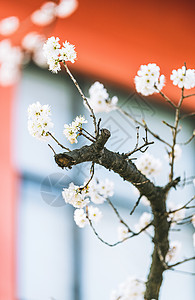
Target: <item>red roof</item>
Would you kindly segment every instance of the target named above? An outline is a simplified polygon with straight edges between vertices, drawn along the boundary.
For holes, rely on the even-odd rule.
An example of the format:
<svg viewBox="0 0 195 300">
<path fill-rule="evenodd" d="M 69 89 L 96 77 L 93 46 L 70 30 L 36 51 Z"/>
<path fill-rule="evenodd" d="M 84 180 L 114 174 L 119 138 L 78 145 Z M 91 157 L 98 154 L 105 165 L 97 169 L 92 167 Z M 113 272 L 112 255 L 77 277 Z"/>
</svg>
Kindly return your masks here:
<svg viewBox="0 0 195 300">
<path fill-rule="evenodd" d="M 195 33 L 194 16 L 195 2 L 188 0 L 185 1 L 173 0 L 156 1 L 152 0 L 145 1 L 113 0 L 108 1 L 100 0 L 80 0 L 78 8 L 71 16 L 65 19 L 58 20 L 56 25 L 51 27 L 49 31 L 49 36 L 53 35 L 58 36 L 63 40 L 67 40 L 76 45 L 76 49 L 78 53 L 78 61 L 71 67 L 79 71 L 96 76 L 97 79 L 106 79 L 123 87 L 130 90 L 134 89 L 134 78 L 140 65 L 153 62 L 159 65 L 161 69 L 161 73 L 166 76 L 166 85 L 163 90 L 171 99 L 178 99 L 180 92 L 178 88 L 173 86 L 170 80 L 171 70 L 179 68 L 186 62 L 188 68 L 195 68 Z M 23 29 L 26 31 L 32 30 L 30 20 L 25 20 L 30 14 L 41 5 L 44 1 L 36 0 L 32 1 L 14 0 L 6 0 L 1 5 L 0 17 L 5 17 L 13 15 L 19 16 L 20 20 L 24 20 L 24 27 L 13 37 L 18 40 L 24 33 Z M 191 110 L 195 109 L 195 104 L 194 97 L 185 99 L 185 107 Z M 185 92 L 187 93 L 194 93 L 195 89 Z"/>
</svg>

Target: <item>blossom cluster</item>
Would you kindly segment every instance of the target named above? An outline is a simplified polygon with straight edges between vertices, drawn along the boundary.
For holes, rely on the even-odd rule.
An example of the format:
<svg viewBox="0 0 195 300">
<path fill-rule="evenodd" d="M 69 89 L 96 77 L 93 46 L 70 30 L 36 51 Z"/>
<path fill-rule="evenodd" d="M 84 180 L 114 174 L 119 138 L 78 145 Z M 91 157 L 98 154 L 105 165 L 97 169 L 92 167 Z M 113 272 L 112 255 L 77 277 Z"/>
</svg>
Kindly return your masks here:
<svg viewBox="0 0 195 300">
<path fill-rule="evenodd" d="M 195 87 L 195 70 L 193 69 L 187 69 L 186 66 L 181 66 L 183 67 L 177 70 L 173 70 L 171 75 L 170 78 L 173 82 L 173 85 L 177 86 L 180 88 L 190 89 Z"/>
<path fill-rule="evenodd" d="M 61 0 L 58 5 L 55 3 L 51 1 L 49 1 L 43 4 L 38 10 L 34 11 L 31 15 L 31 20 L 35 25 L 42 26 L 46 26 L 53 22 L 56 18 L 63 18 L 67 17 L 73 13 L 76 9 L 78 5 L 78 4 L 77 0 Z"/>
<path fill-rule="evenodd" d="M 157 93 L 163 88 L 165 80 L 165 76 L 163 75 L 160 76 L 160 68 L 154 63 L 150 63 L 147 65 L 141 65 L 140 68 L 137 73 L 137 76 L 135 76 L 135 84 L 137 92 L 138 92 L 145 96 L 151 95 L 155 93 Z"/>
<path fill-rule="evenodd" d="M 7 86 L 12 84 L 16 82 L 20 76 L 20 67 L 23 59 L 23 55 L 21 50 L 20 47 L 12 46 L 10 40 L 6 39 L 5 39 L 0 42 L 0 84 L 3 86 Z"/>
<path fill-rule="evenodd" d="M 82 124 L 89 122 L 82 116 L 78 117 L 78 115 L 75 120 L 70 124 L 64 124 L 64 130 L 63 132 L 66 137 L 71 144 L 79 142 L 77 140 L 77 139 L 79 132 L 80 129 L 82 129 Z"/>
<path fill-rule="evenodd" d="M 145 284 L 143 280 L 139 280 L 134 277 L 128 277 L 126 281 L 120 284 L 117 290 L 112 291 L 110 298 L 110 300 L 119 300 L 117 299 L 124 300 L 142 300 L 144 295 L 145 289 Z"/>
<path fill-rule="evenodd" d="M 53 72 L 54 73 L 56 73 L 61 70 L 60 62 L 70 61 L 73 63 L 75 62 L 77 55 L 75 50 L 75 46 L 71 44 L 67 41 L 64 42 L 62 48 L 60 43 L 59 42 L 60 39 L 57 37 L 51 36 L 53 37 L 48 38 L 44 45 L 43 46 L 43 53 L 46 59 L 49 66 L 49 70 Z"/>
<path fill-rule="evenodd" d="M 99 181 L 92 180 L 87 186 L 87 183 L 82 186 L 77 186 L 72 183 L 70 183 L 68 188 L 63 188 L 62 195 L 66 203 L 70 204 L 76 208 L 74 214 L 74 218 L 75 222 L 79 227 L 83 227 L 89 223 L 88 220 L 89 219 L 92 221 L 97 222 L 101 219 L 102 213 L 99 208 L 91 205 L 89 206 L 90 201 L 96 204 L 102 204 L 106 199 L 114 194 L 113 189 L 114 186 L 112 182 L 107 179 L 104 181 Z"/>
<path fill-rule="evenodd" d="M 50 132 L 53 127 L 53 124 L 50 117 L 51 113 L 50 106 L 48 105 L 42 105 L 38 102 L 29 105 L 28 110 L 28 130 L 31 135 L 36 138 L 42 140 L 47 140 L 48 136 L 49 136 L 48 132 Z"/>
<path fill-rule="evenodd" d="M 109 112 L 116 109 L 116 107 L 118 100 L 117 96 L 113 96 L 111 99 L 106 89 L 103 84 L 97 81 L 89 87 L 89 95 L 88 102 L 91 107 L 95 113 L 104 112 Z"/>
<path fill-rule="evenodd" d="M 156 158 L 152 155 L 147 152 L 145 153 L 137 159 L 136 164 L 137 168 L 145 175 L 147 176 L 154 175 L 158 174 L 161 170 L 162 168 L 162 164 L 160 160 Z"/>
</svg>

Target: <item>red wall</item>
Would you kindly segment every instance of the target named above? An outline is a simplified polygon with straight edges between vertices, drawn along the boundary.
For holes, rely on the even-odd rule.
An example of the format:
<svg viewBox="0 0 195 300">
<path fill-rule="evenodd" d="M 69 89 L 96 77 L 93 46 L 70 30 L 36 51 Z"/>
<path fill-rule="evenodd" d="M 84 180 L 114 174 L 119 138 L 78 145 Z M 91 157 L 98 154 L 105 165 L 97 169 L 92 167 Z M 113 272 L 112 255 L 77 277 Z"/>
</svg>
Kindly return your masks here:
<svg viewBox="0 0 195 300">
<path fill-rule="evenodd" d="M 0 110 L 1 114 L 0 121 L 0 186 L 0 300 L 10 300 L 14 299 L 15 291 L 15 237 L 16 201 L 16 177 L 12 166 L 10 156 L 11 158 L 10 152 L 14 150 L 11 147 L 11 140 L 10 136 L 11 128 L 11 110 L 13 94 L 13 88 L 0 88 Z"/>
</svg>

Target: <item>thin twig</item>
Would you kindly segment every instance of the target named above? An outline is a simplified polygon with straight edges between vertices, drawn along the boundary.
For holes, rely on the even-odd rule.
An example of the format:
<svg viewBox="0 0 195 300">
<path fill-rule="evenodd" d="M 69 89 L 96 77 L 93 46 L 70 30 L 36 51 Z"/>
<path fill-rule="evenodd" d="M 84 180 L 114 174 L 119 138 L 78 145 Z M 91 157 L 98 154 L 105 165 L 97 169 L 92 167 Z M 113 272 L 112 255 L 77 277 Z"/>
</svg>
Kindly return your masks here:
<svg viewBox="0 0 195 300">
<path fill-rule="evenodd" d="M 89 109 L 91 113 L 91 117 L 92 115 L 95 131 L 95 136 L 97 137 L 98 132 L 97 131 L 97 127 L 96 118 L 93 110 L 84 94 L 81 89 L 79 85 L 74 77 L 67 66 L 65 62 L 63 62 L 63 63 L 68 74 L 76 87 L 85 103 Z"/>
<path fill-rule="evenodd" d="M 194 96 L 195 96 L 195 94 L 192 94 L 184 96 L 184 98 L 188 98 Z"/>
<path fill-rule="evenodd" d="M 168 265 L 168 269 L 172 268 L 179 265 L 192 260 L 195 260 L 195 256 L 193 256 L 193 257 L 185 259 L 184 260 L 171 265 Z"/>
<path fill-rule="evenodd" d="M 195 136 L 193 133 L 192 135 L 186 142 L 182 143 L 177 143 L 181 145 L 186 145 L 190 143 L 193 139 Z"/>
<path fill-rule="evenodd" d="M 131 216 L 134 212 L 137 206 L 139 205 L 142 195 L 140 195 L 133 208 L 130 213 Z"/>
<path fill-rule="evenodd" d="M 173 268 L 169 268 L 171 269 L 168 269 L 168 271 L 173 271 L 179 273 L 181 273 L 187 275 L 195 276 L 195 273 L 194 272 L 190 272 L 181 270 L 177 270 Z"/>
<path fill-rule="evenodd" d="M 68 148 L 64 146 L 60 143 L 59 142 L 50 132 L 47 132 L 47 134 L 49 134 L 60 147 L 70 152 L 71 150 Z"/>
<path fill-rule="evenodd" d="M 113 204 L 109 198 L 106 198 L 106 200 L 110 206 L 111 206 L 118 218 L 119 218 L 121 224 L 122 223 L 125 227 L 126 225 L 126 227 L 128 230 L 128 232 L 132 232 L 133 234 L 133 232 L 129 227 L 125 221 L 123 220 L 118 211 Z"/>
<path fill-rule="evenodd" d="M 158 89 L 156 85 L 154 86 L 158 91 L 159 93 L 166 101 L 167 102 L 174 108 L 178 107 L 164 94 L 164 93 Z"/>
<path fill-rule="evenodd" d="M 153 222 L 150 223 L 139 231 L 138 233 L 134 233 L 131 235 L 125 238 L 124 239 L 112 244 L 107 242 L 100 237 L 92 223 L 92 222 L 88 217 L 87 215 L 87 217 L 89 221 L 89 223 L 94 233 L 100 241 L 108 246 L 113 247 L 118 245 L 129 239 L 139 235 L 140 234 L 144 231 L 149 227 L 151 226 Z"/>
<path fill-rule="evenodd" d="M 128 117 L 129 118 L 133 121 L 139 125 L 144 128 L 147 128 L 147 130 L 150 134 L 163 143 L 170 147 L 171 147 L 171 145 L 160 137 L 159 135 L 155 133 L 150 129 L 149 128 L 144 120 L 143 119 L 144 124 L 137 120 L 132 116 L 124 110 L 122 108 L 118 107 L 117 106 L 117 110 Z"/>
<path fill-rule="evenodd" d="M 50 144 L 47 145 L 50 147 L 54 154 L 55 156 L 56 153 L 53 148 Z"/>
<path fill-rule="evenodd" d="M 94 142 L 94 140 L 82 132 L 82 129 L 80 129 L 79 134 L 80 135 L 84 136 L 86 138 L 92 142 Z"/>
<path fill-rule="evenodd" d="M 173 179 L 174 173 L 174 169 L 175 153 L 176 137 L 177 137 L 179 121 L 180 119 L 180 111 L 182 103 L 184 98 L 183 96 L 184 92 L 184 88 L 182 88 L 181 97 L 179 101 L 178 107 L 177 105 L 176 107 L 175 118 L 175 122 L 173 132 L 173 141 L 171 149 L 171 163 L 170 161 L 171 170 L 169 176 L 169 181 L 171 182 Z"/>
<path fill-rule="evenodd" d="M 195 112 L 194 112 L 187 114 L 183 115 L 180 119 L 181 120 L 186 119 L 184 118 L 195 116 Z"/>
<path fill-rule="evenodd" d="M 172 129 L 174 129 L 174 126 L 170 125 L 170 124 L 163 120 L 162 123 L 171 128 Z"/>
<path fill-rule="evenodd" d="M 91 175 L 89 179 L 86 184 L 82 187 L 79 188 L 80 192 L 81 191 L 85 189 L 88 188 L 89 183 L 90 183 L 93 178 L 94 174 L 94 167 L 95 163 L 93 162 L 92 162 L 90 170 Z"/>
<path fill-rule="evenodd" d="M 94 139 L 94 141 L 97 139 L 86 130 L 87 129 L 81 128 L 81 130 L 85 131 L 90 137 Z"/>
</svg>

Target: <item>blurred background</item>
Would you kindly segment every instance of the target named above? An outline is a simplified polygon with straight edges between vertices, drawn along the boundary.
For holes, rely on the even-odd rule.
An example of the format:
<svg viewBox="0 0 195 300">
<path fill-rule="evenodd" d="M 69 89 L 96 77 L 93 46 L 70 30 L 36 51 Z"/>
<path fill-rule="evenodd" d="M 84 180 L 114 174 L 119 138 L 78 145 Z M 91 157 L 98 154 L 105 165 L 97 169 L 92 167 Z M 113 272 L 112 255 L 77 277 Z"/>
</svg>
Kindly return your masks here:
<svg viewBox="0 0 195 300">
<path fill-rule="evenodd" d="M 149 238 L 144 234 L 111 249 L 99 241 L 89 228 L 81 229 L 74 224 L 72 208 L 65 204 L 61 196 L 61 190 L 71 182 L 81 185 L 89 173 L 89 164 L 79 165 L 68 171 L 59 169 L 53 160 L 53 154 L 47 144 L 37 141 L 30 136 L 27 129 L 27 109 L 30 104 L 38 100 L 42 104 L 50 104 L 52 109 L 52 119 L 55 126 L 55 136 L 63 144 L 69 147 L 62 133 L 64 123 L 69 123 L 78 115 L 83 114 L 89 116 L 76 89 L 64 71 L 56 75 L 48 71 L 41 53 L 42 43 L 50 36 L 58 36 L 62 42 L 66 40 L 77 46 L 78 60 L 69 66 L 87 96 L 89 87 L 97 80 L 103 83 L 111 96 L 116 95 L 120 98 L 118 105 L 139 120 L 145 119 L 150 128 L 164 137 L 171 140 L 171 133 L 161 121 L 173 122 L 173 110 L 159 96 L 143 97 L 135 93 L 134 78 L 141 64 L 156 63 L 166 77 L 166 85 L 163 90 L 175 102 L 180 96 L 179 88 L 173 86 L 169 79 L 172 70 L 180 68 L 186 62 L 188 68 L 194 68 L 195 63 L 194 18 L 195 5 L 193 1 L 122 1 L 84 0 L 80 1 L 66 0 L 49 3 L 39 0 L 29 2 L 22 0 L 0 1 L 0 66 L 0 139 L 1 143 L 0 154 L 0 300 L 51 300 L 108 300 L 110 292 L 130 275 L 140 278 L 146 278 L 151 259 L 152 245 Z M 102 118 L 102 126 L 111 130 L 112 135 L 106 147 L 114 151 L 125 152 L 134 148 L 136 141 L 136 125 L 129 119 L 117 111 L 97 115 Z M 161 294 L 161 300 L 193 300 L 195 296 L 194 277 L 184 272 L 195 272 L 195 266 L 193 261 L 179 267 L 180 272 L 165 273 Z M 120 211 L 123 217 L 127 217 L 130 225 L 135 224 L 143 211 L 151 211 L 141 203 L 134 215 L 129 218 L 129 213 L 138 197 L 133 188 L 114 174 L 97 166 L 96 173 L 99 178 L 107 177 L 115 183 L 115 191 L 113 201 Z M 117 241 L 117 220 L 105 203 L 102 207 L 104 216 L 97 229 L 101 236 L 109 242 Z M 176 176 L 189 177 L 194 175 L 194 143 L 182 148 L 182 157 L 176 164 Z M 184 225 L 181 232 L 171 232 L 171 238 L 182 241 L 180 259 L 193 255 L 192 235 L 193 229 L 191 225 Z M 164 146 L 157 141 L 148 151 L 163 161 L 163 172 L 153 180 L 161 186 L 167 182 L 169 167 Z M 169 201 L 182 204 L 193 196 L 193 186 L 189 185 L 170 194 Z M 194 129 L 194 118 L 187 118 L 183 120 L 179 141 L 184 142 L 191 136 Z M 186 98 L 182 112 L 186 114 L 194 111 L 195 103 L 193 98 Z M 2 24 L 3 19 L 14 15 L 20 20 L 14 19 Z M 60 148 L 52 141 L 55 152 L 61 152 Z M 81 138 L 77 147 L 83 146 L 87 142 Z M 88 121 L 88 131 L 92 130 L 92 121 Z M 144 130 L 140 130 L 140 137 L 144 136 Z"/>
</svg>

